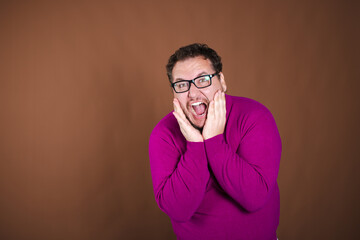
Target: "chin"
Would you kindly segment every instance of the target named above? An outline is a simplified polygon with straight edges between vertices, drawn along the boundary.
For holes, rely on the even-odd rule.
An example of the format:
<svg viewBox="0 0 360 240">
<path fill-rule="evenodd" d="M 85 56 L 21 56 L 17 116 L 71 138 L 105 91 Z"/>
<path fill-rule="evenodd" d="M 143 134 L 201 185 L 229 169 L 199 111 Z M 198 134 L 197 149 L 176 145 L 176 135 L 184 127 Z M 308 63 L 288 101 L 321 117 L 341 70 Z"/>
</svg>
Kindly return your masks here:
<svg viewBox="0 0 360 240">
<path fill-rule="evenodd" d="M 193 127 L 201 132 L 202 132 L 202 130 L 205 124 L 205 122 L 201 122 L 195 123 L 195 121 L 192 121 L 186 114 L 186 117 L 190 123 Z"/>
<path fill-rule="evenodd" d="M 193 127 L 201 132 L 202 132 L 203 128 L 203 126 L 200 126 L 202 127 L 192 124 Z"/>
<path fill-rule="evenodd" d="M 191 121 L 190 122 L 194 128 L 200 131 L 200 133 L 203 129 L 205 123 L 200 123 L 198 124 Z"/>
</svg>

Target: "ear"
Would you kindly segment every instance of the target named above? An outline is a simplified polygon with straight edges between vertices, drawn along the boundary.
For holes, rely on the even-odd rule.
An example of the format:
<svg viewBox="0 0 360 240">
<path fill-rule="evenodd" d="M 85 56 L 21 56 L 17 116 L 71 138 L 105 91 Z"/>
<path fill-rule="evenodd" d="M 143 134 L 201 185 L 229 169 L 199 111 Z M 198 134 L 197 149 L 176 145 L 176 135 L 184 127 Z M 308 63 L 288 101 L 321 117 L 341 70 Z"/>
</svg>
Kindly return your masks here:
<svg viewBox="0 0 360 240">
<path fill-rule="evenodd" d="M 227 88 L 224 76 L 222 72 L 220 72 L 219 75 L 220 79 L 220 83 L 222 87 L 223 92 L 226 92 Z"/>
</svg>

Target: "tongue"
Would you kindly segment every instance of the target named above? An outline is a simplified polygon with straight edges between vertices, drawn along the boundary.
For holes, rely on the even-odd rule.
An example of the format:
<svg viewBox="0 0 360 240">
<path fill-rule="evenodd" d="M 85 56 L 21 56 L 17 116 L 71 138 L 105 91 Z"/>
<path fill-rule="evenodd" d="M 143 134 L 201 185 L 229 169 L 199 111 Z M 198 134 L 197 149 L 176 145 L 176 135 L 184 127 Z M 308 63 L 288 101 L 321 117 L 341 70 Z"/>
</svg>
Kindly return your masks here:
<svg viewBox="0 0 360 240">
<path fill-rule="evenodd" d="M 193 106 L 193 108 L 197 115 L 201 115 L 205 112 L 206 108 L 206 105 L 204 104 L 198 104 L 200 105 Z"/>
</svg>

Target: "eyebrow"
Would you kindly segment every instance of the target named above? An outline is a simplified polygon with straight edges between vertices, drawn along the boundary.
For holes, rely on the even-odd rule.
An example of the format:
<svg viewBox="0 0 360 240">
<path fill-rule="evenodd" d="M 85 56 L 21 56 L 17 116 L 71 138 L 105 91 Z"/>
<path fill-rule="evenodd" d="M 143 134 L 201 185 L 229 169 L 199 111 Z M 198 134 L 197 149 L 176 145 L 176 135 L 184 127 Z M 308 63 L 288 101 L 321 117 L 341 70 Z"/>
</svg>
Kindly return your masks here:
<svg viewBox="0 0 360 240">
<path fill-rule="evenodd" d="M 203 71 L 204 72 L 200 72 L 195 78 L 200 77 L 198 76 L 209 75 L 207 72 Z M 174 82 L 182 81 L 186 80 L 187 81 L 191 81 L 189 80 L 188 80 L 180 78 L 176 78 Z"/>
</svg>

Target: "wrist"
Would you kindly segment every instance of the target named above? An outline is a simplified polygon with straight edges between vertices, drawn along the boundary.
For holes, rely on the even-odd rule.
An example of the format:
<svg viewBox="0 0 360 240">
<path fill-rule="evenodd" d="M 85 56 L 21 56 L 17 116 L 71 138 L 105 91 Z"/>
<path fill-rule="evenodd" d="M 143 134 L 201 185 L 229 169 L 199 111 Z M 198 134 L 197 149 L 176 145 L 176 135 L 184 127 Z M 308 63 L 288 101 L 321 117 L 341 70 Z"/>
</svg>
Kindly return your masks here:
<svg viewBox="0 0 360 240">
<path fill-rule="evenodd" d="M 206 140 L 214 137 L 223 133 L 224 132 L 219 132 L 217 133 L 209 134 L 205 134 L 203 135 L 203 139 Z"/>
<path fill-rule="evenodd" d="M 187 141 L 192 142 L 203 142 L 204 140 L 204 138 L 202 137 L 198 138 L 192 139 L 187 139 Z"/>
</svg>

